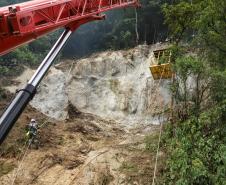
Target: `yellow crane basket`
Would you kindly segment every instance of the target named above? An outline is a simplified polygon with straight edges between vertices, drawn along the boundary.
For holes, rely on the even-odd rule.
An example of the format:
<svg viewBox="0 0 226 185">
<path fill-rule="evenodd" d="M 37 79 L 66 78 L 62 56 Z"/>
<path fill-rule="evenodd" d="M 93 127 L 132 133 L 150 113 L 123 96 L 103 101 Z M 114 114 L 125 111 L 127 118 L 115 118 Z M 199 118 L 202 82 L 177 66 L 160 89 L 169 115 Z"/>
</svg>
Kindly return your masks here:
<svg viewBox="0 0 226 185">
<path fill-rule="evenodd" d="M 150 70 L 154 79 L 154 80 L 163 79 L 167 79 L 172 78 L 173 74 L 172 67 L 170 61 L 171 63 L 171 51 L 170 51 L 166 49 L 163 49 L 159 50 L 155 50 L 154 52 L 154 56 L 157 64 L 153 65 L 150 66 Z"/>
</svg>

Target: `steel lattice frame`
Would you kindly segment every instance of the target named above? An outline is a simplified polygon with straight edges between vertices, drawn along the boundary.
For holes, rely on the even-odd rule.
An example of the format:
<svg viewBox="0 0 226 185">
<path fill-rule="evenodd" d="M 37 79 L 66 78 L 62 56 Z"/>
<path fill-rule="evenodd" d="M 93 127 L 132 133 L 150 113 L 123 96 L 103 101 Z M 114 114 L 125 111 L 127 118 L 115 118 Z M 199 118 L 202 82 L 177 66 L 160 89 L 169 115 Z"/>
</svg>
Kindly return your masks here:
<svg viewBox="0 0 226 185">
<path fill-rule="evenodd" d="M 68 27 L 73 31 L 82 24 L 91 21 L 105 18 L 100 13 L 113 9 L 131 6 L 138 6 L 138 0 L 34 0 L 28 2 L 6 7 L 0 8 L 0 56 L 25 43 L 29 42 L 56 29 L 63 27 Z"/>
</svg>

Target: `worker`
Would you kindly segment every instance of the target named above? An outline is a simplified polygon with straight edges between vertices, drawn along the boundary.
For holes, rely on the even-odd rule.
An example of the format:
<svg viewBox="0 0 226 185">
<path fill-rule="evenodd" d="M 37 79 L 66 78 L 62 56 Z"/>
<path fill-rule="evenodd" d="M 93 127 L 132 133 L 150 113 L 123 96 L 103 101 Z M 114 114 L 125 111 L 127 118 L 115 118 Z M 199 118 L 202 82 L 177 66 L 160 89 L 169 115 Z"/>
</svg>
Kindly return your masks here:
<svg viewBox="0 0 226 185">
<path fill-rule="evenodd" d="M 27 135 L 29 144 L 30 144 L 36 139 L 38 128 L 38 124 L 36 120 L 35 119 L 31 119 L 30 123 L 28 125 L 28 130 Z"/>
</svg>

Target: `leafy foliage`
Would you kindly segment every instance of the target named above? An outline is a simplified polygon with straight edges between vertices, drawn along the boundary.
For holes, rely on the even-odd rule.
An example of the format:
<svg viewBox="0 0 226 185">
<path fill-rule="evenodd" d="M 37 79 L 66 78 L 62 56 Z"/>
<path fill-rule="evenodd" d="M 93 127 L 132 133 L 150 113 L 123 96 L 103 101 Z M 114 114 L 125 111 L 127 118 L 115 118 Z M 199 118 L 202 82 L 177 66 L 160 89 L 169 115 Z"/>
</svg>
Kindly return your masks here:
<svg viewBox="0 0 226 185">
<path fill-rule="evenodd" d="M 168 24 L 169 28 L 171 31 L 171 36 L 172 36 L 174 40 L 180 41 L 189 29 L 192 27 L 195 13 L 197 11 L 195 7 L 191 3 L 182 1 L 181 3 L 175 5 L 171 5 L 165 4 L 163 7 L 163 12 L 165 16 L 165 23 Z"/>
<path fill-rule="evenodd" d="M 174 50 L 173 57 L 175 61 L 174 69 L 178 75 L 172 88 L 175 100 L 176 100 L 174 114 L 173 123 L 167 125 L 165 131 L 163 144 L 167 150 L 168 157 L 164 173 L 164 184 L 188 185 L 192 184 L 197 185 L 224 185 L 226 181 L 226 165 L 225 161 L 226 151 L 226 98 L 225 94 L 226 86 L 226 80 L 225 45 L 226 41 L 225 32 L 225 12 L 226 4 L 224 0 L 220 2 L 212 0 L 194 0 L 193 3 L 185 0 L 178 0 L 172 5 L 166 4 L 163 8 L 166 22 L 169 26 L 173 38 L 176 43 Z M 182 47 L 186 52 L 180 52 Z M 186 40 L 187 45 L 183 44 Z"/>
<path fill-rule="evenodd" d="M 168 148 L 168 156 L 167 167 L 165 175 L 165 184 L 200 184 L 221 184 L 223 185 L 226 180 L 225 171 L 226 173 L 226 163 L 225 158 L 226 146 L 225 148 L 226 136 L 225 121 L 226 109 L 225 102 L 220 105 L 214 107 L 208 111 L 201 114 L 198 119 L 192 116 L 187 120 L 183 122 L 179 122 L 174 126 L 170 124 L 168 126 L 165 133 L 165 144 Z"/>
<path fill-rule="evenodd" d="M 14 76 L 20 74 L 23 70 L 23 66 L 25 66 L 36 67 L 42 60 L 46 54 L 47 54 L 58 34 L 59 33 L 55 33 L 48 36 L 46 36 L 29 44 L 19 48 L 12 52 L 6 55 L 5 55 L 0 58 L 0 76 Z"/>
<path fill-rule="evenodd" d="M 215 69 L 211 75 L 212 79 L 211 86 L 211 95 L 214 101 L 215 100 L 217 102 L 221 102 L 226 99 L 226 93 L 225 95 L 226 89 L 226 70 L 222 71 L 216 70 Z"/>
<path fill-rule="evenodd" d="M 197 57 L 191 56 L 186 56 L 182 57 L 178 57 L 175 62 L 174 66 L 175 70 L 177 73 L 177 77 L 175 80 L 174 86 L 173 88 L 175 97 L 174 97 L 177 102 L 181 104 L 183 101 L 183 106 L 181 107 L 186 113 L 187 114 L 193 114 L 198 115 L 202 109 L 206 107 L 207 105 L 207 101 L 210 95 L 210 88 L 211 88 L 210 84 L 212 80 L 209 76 L 213 73 L 212 72 L 209 67 L 207 61 L 201 59 Z"/>
<path fill-rule="evenodd" d="M 130 9 L 121 10 L 117 10 L 111 11 L 106 13 L 107 17 L 106 21 L 99 21 L 94 23 L 90 23 L 81 27 L 81 28 L 77 30 L 63 52 L 63 57 L 79 57 L 98 51 L 109 49 L 115 50 L 133 47 L 137 44 L 136 41 L 136 23 L 134 7 Z M 163 23 L 163 15 L 161 11 L 161 6 L 168 0 L 140 0 L 142 7 L 137 9 L 138 18 L 138 22 L 137 26 L 139 35 L 139 43 L 145 43 L 150 44 L 166 40 L 168 31 L 166 26 Z M 71 52 L 73 49 L 73 53 Z"/>
</svg>

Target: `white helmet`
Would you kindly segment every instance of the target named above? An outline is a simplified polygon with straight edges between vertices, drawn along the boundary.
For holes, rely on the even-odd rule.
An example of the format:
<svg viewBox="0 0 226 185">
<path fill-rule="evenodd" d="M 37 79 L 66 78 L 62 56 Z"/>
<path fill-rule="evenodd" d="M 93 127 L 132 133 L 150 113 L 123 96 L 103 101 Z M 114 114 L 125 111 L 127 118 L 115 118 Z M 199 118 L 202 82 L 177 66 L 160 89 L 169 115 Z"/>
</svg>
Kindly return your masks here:
<svg viewBox="0 0 226 185">
<path fill-rule="evenodd" d="M 35 119 L 31 119 L 31 122 L 36 122 L 36 120 Z"/>
</svg>

